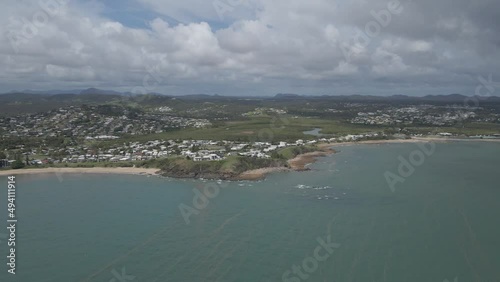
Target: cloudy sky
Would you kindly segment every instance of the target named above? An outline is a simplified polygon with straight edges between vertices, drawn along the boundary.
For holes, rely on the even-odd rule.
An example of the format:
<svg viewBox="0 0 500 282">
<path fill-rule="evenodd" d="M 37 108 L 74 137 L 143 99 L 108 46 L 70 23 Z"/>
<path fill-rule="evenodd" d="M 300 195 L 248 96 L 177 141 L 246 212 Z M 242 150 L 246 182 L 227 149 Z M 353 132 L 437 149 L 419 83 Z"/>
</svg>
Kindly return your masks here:
<svg viewBox="0 0 500 282">
<path fill-rule="evenodd" d="M 491 79 L 490 87 L 482 89 L 482 94 L 500 95 L 500 51 L 500 0 L 426 0 L 393 2 L 384 0 L 124 0 L 27 0 L 23 1 L 4 1 L 0 14 L 0 30 L 3 37 L 0 43 L 0 92 L 28 89 L 34 90 L 99 88 L 140 93 L 153 92 L 175 95 L 202 93 L 228 95 L 273 95 L 277 93 L 294 93 L 308 95 L 333 95 L 354 94 L 391 95 L 395 94 L 418 95 L 460 93 L 473 96 L 478 86 Z"/>
</svg>

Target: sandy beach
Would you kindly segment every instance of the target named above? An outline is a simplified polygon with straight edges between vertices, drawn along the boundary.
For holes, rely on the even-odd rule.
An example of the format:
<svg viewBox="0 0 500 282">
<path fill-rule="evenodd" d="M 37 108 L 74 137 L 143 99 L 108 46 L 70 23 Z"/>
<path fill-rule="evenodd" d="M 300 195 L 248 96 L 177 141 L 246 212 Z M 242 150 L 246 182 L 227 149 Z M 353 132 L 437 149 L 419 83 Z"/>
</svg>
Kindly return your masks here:
<svg viewBox="0 0 500 282">
<path fill-rule="evenodd" d="M 0 176 L 20 175 L 25 174 L 23 175 L 46 174 L 52 173 L 65 174 L 114 174 L 137 175 L 157 175 L 159 171 L 158 169 L 137 168 L 129 167 L 115 168 L 96 167 L 92 168 L 50 168 L 28 169 L 6 170 L 0 170 Z"/>
</svg>

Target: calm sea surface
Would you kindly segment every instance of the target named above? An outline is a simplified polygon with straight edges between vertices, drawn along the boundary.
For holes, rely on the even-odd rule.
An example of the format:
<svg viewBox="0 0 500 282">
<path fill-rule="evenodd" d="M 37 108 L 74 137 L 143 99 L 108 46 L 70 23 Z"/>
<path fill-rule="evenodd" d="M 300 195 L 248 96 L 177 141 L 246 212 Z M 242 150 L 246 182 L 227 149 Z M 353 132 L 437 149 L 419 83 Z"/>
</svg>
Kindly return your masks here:
<svg viewBox="0 0 500 282">
<path fill-rule="evenodd" d="M 479 281 L 500 281 L 500 143 L 462 143 L 437 144 L 435 151 L 402 183 L 397 183 L 392 192 L 383 174 L 388 171 L 398 174 L 399 156 L 406 158 L 419 147 L 415 144 L 367 145 L 339 147 L 340 153 L 321 159 L 311 166 L 311 171 L 273 174 L 261 182 L 222 183 L 219 194 L 189 218 L 187 225 L 179 209 L 180 203 L 193 208 L 194 188 L 200 189 L 215 182 L 185 181 L 142 176 L 116 176 L 65 174 L 59 178 L 55 175 L 17 177 L 17 263 L 15 276 L 8 274 L 6 265 L 7 245 L 5 238 L 7 222 L 7 177 L 1 177 L 0 230 L 1 269 L 0 281 L 46 282 L 53 281 L 101 281 L 105 282 L 150 281 L 247 281 L 252 282 L 271 281 L 408 282 Z M 327 241 L 329 236 L 332 243 L 338 244 L 331 254 L 321 247 L 320 240 Z M 320 250 L 321 262 L 314 257 L 315 250 Z"/>
</svg>

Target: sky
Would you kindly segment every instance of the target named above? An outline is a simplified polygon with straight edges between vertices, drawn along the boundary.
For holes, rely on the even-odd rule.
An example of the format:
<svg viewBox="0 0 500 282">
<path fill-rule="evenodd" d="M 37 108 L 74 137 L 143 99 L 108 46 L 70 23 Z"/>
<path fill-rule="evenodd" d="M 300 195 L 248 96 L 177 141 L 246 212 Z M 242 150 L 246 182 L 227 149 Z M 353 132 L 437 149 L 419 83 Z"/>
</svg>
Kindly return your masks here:
<svg viewBox="0 0 500 282">
<path fill-rule="evenodd" d="M 26 90 L 83 89 L 92 87 L 134 93 L 160 93 L 169 95 L 212 94 L 239 96 L 290 93 L 305 95 L 405 95 L 416 96 L 458 93 L 500 96 L 500 1 L 496 0 L 399 0 L 182 0 L 109 0 L 22 0 L 4 2 L 0 11 L 0 92 Z"/>
</svg>

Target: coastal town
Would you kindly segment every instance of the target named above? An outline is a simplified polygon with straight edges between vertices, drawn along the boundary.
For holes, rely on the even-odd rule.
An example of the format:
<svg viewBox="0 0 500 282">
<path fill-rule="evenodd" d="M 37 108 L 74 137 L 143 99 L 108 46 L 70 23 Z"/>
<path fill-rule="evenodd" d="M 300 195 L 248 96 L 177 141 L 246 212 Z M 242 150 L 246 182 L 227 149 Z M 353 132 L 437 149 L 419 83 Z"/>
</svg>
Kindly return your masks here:
<svg viewBox="0 0 500 282">
<path fill-rule="evenodd" d="M 91 95 L 86 103 L 80 103 L 86 96 L 76 95 L 73 105 L 62 106 L 45 111 L 35 110 L 33 103 L 21 104 L 26 113 L 0 115 L 0 168 L 13 168 L 47 166 L 131 166 L 142 165 L 154 160 L 185 160 L 196 163 L 213 162 L 222 162 L 235 157 L 262 160 L 262 164 L 294 155 L 286 151 L 292 148 L 311 148 L 319 144 L 332 144 L 370 140 L 406 139 L 433 136 L 452 138 L 493 139 L 500 138 L 500 115 L 497 109 L 497 103 L 484 103 L 475 107 L 449 102 L 423 103 L 416 101 L 412 102 L 390 103 L 333 100 L 329 97 L 308 99 L 279 95 L 274 99 L 230 99 L 208 96 L 181 99 L 158 95 L 149 95 L 133 97 L 115 96 L 97 96 L 108 101 L 93 103 L 96 97 Z"/>
<path fill-rule="evenodd" d="M 293 142 L 280 141 L 276 142 L 249 142 L 202 140 L 156 140 L 144 142 L 127 142 L 109 147 L 105 149 L 101 148 L 85 146 L 69 146 L 64 148 L 48 147 L 40 149 L 36 148 L 25 150 L 23 144 L 17 147 L 20 151 L 24 151 L 21 158 L 25 166 L 36 166 L 56 164 L 114 163 L 126 163 L 164 158 L 179 157 L 196 162 L 209 161 L 221 161 L 230 156 L 240 156 L 261 159 L 271 159 L 279 151 L 290 147 L 313 146 L 317 144 L 332 144 L 332 145 L 365 140 L 379 140 L 390 139 L 388 135 L 375 133 L 366 133 L 364 134 L 349 134 L 341 137 L 325 138 L 317 138 L 310 140 L 299 139 Z M 17 159 L 7 159 L 4 153 L 4 159 L 0 159 L 0 167 L 10 167 Z M 500 134 L 485 136 L 473 136 L 469 138 L 488 139 L 500 139 Z M 403 140 L 411 137 L 403 135 L 397 135 L 390 138 Z M 443 132 L 437 135 L 441 137 L 453 137 L 450 133 Z M 423 135 L 414 135 L 415 139 Z M 16 156 L 12 152 L 9 156 Z"/>
<path fill-rule="evenodd" d="M 69 163 L 87 163 L 110 162 L 114 163 L 140 161 L 172 157 L 182 157 L 196 162 L 203 161 L 216 161 L 223 160 L 229 156 L 241 156 L 264 159 L 271 159 L 273 152 L 284 148 L 318 144 L 318 142 L 336 142 L 338 138 L 320 138 L 320 139 L 307 141 L 300 139 L 292 143 L 280 141 L 274 144 L 270 142 L 260 142 L 246 143 L 231 141 L 193 140 L 154 140 L 143 143 L 137 142 L 128 142 L 121 145 L 111 147 L 107 149 L 91 148 L 86 146 L 76 147 L 70 146 L 64 149 L 52 148 L 36 149 L 32 149 L 24 153 L 22 159 L 26 161 L 26 165 L 39 165 Z M 344 141 L 355 140 L 366 136 L 350 135 L 339 139 L 339 141 Z M 14 163 L 15 159 L 5 160 L 0 163 L 0 167 L 7 167 Z M 19 146 L 19 150 L 24 150 L 24 146 Z M 44 156 L 39 159 L 35 156 Z"/>
<path fill-rule="evenodd" d="M 395 124 L 410 125 L 415 124 L 433 126 L 448 126 L 467 121 L 472 122 L 500 122 L 500 114 L 493 112 L 486 112 L 482 107 L 471 107 L 454 105 L 438 106 L 424 104 L 408 107 L 389 107 L 371 112 L 358 112 L 356 117 L 351 119 L 351 123 L 356 124 L 379 125 L 397 125 Z M 482 113 L 480 116 L 478 112 Z"/>
<path fill-rule="evenodd" d="M 186 118 L 168 114 L 168 108 L 159 108 L 157 112 L 144 112 L 118 106 L 110 105 L 100 105 L 96 106 L 73 106 L 52 110 L 47 112 L 24 115 L 18 115 L 7 117 L 0 117 L 0 134 L 3 136 L 26 137 L 52 137 L 61 136 L 84 137 L 90 139 L 117 139 L 116 135 L 123 134 L 138 135 L 158 133 L 162 133 L 169 130 L 187 128 L 201 128 L 210 126 L 211 124 L 208 120 L 204 119 Z"/>
</svg>

